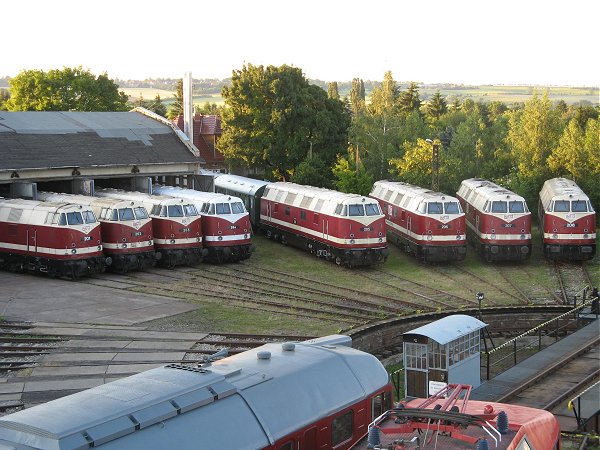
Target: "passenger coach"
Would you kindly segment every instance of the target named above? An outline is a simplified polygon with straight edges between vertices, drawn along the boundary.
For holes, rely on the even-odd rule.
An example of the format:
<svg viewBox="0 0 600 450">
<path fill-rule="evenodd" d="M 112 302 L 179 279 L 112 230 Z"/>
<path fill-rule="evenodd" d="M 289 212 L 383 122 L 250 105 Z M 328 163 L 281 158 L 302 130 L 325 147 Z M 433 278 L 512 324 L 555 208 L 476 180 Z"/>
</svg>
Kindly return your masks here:
<svg viewBox="0 0 600 450">
<path fill-rule="evenodd" d="M 385 261 L 388 253 L 386 240 L 385 219 L 376 200 L 355 194 L 348 194 L 326 189 L 284 182 L 270 183 L 265 189 L 261 201 L 260 211 L 261 227 L 266 230 L 267 236 L 309 251 L 317 256 L 332 260 L 337 264 L 352 267 L 371 265 Z"/>
<path fill-rule="evenodd" d="M 465 216 L 457 198 L 402 182 L 378 181 L 374 185 L 370 196 L 378 200 L 385 215 L 387 230 L 393 237 L 396 243 L 408 252 L 414 254 L 418 259 L 428 262 L 460 261 L 464 259 L 466 254 Z"/>
<path fill-rule="evenodd" d="M 539 224 L 542 237 L 544 254 L 548 259 L 587 260 L 594 258 L 596 250 L 596 218 L 594 210 L 588 197 L 575 182 L 564 178 L 554 178 L 545 182 L 539 195 L 538 212 Z"/>
<path fill-rule="evenodd" d="M 467 238 L 474 246 L 478 253 L 484 257 L 486 261 L 499 261 L 524 260 L 530 257 L 531 251 L 531 215 L 524 198 L 492 182 L 477 178 L 471 178 L 462 182 L 457 194 L 466 215 L 467 231 Z"/>
<path fill-rule="evenodd" d="M 229 195 L 211 192 L 203 192 L 191 189 L 169 186 L 153 185 L 153 194 L 169 196 L 188 200 L 194 203 L 201 216 L 204 247 L 208 252 L 206 260 L 213 262 L 240 261 L 249 258 L 253 250 L 253 246 L 251 242 L 251 226 L 248 214 L 240 198 Z"/>
</svg>

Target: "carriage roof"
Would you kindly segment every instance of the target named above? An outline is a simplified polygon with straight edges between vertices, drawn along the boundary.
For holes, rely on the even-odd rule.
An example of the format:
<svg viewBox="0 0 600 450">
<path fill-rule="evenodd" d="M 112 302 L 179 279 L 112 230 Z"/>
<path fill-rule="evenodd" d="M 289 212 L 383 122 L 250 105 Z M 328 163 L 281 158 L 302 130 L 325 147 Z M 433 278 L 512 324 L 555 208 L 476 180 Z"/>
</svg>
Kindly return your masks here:
<svg viewBox="0 0 600 450">
<path fill-rule="evenodd" d="M 254 196 L 258 191 L 271 183 L 267 181 L 255 179 L 234 175 L 220 175 L 214 178 L 214 186 L 231 191 Z"/>
</svg>

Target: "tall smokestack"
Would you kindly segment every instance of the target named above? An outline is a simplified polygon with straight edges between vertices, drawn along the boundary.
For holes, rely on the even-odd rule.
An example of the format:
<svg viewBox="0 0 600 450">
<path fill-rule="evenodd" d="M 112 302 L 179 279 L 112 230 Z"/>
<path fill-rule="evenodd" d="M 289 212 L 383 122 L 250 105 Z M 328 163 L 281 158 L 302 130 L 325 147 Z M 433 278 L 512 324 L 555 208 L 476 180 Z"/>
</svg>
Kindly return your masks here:
<svg viewBox="0 0 600 450">
<path fill-rule="evenodd" d="M 192 76 L 191 72 L 184 74 L 183 83 L 183 101 L 184 123 L 184 132 L 189 138 L 191 143 L 193 144 L 193 104 L 192 81 Z"/>
</svg>

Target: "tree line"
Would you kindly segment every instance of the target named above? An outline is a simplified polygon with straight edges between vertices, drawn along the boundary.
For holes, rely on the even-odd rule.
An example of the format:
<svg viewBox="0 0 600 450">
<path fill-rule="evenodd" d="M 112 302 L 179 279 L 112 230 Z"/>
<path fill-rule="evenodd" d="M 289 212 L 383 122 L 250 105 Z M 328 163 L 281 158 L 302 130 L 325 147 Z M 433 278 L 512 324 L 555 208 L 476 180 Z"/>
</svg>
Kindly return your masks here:
<svg viewBox="0 0 600 450">
<path fill-rule="evenodd" d="M 390 72 L 385 73 L 382 81 L 371 85 L 356 77 L 342 92 L 337 81 L 319 87 L 304 77 L 301 69 L 289 66 L 256 66 L 249 64 L 233 72 L 229 83 L 220 89 L 226 105 L 205 104 L 198 112 L 221 115 L 223 131 L 218 147 L 232 166 L 244 166 L 268 179 L 286 180 L 368 195 L 374 181 L 383 179 L 400 180 L 429 188 L 435 176 L 443 193 L 454 194 L 463 179 L 474 177 L 490 179 L 524 196 L 532 208 L 537 202 L 537 195 L 544 180 L 558 175 L 573 179 L 589 194 L 595 207 L 600 209 L 600 150 L 599 107 L 585 104 L 568 106 L 564 101 L 551 102 L 546 92 L 535 92 L 527 102 L 510 105 L 497 101 L 487 103 L 456 99 L 450 101 L 438 91 L 425 101 L 421 98 L 417 82 L 399 84 Z M 182 79 L 175 83 L 175 100 L 167 109 L 158 95 L 152 102 L 140 98 L 133 103 L 105 73 L 97 76 L 86 70 L 66 67 L 61 70 L 26 70 L 9 80 L 11 90 L 0 89 L 0 109 L 12 111 L 38 110 L 125 111 L 134 106 L 143 106 L 167 117 L 175 117 L 181 113 L 183 100 Z M 433 147 L 438 149 L 438 158 L 433 158 Z"/>
</svg>

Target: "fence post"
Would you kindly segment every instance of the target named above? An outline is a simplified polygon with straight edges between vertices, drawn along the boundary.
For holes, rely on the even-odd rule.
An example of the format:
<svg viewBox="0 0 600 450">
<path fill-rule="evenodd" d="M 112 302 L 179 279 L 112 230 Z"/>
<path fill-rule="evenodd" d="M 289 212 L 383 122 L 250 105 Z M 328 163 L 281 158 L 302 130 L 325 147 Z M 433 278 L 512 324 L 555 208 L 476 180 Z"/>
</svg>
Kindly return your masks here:
<svg viewBox="0 0 600 450">
<path fill-rule="evenodd" d="M 541 327 L 538 331 L 538 351 L 541 351 L 542 345 L 542 332 Z"/>
<path fill-rule="evenodd" d="M 517 363 L 517 343 L 516 338 L 513 343 L 514 361 L 515 366 Z"/>
<path fill-rule="evenodd" d="M 558 330 L 559 332 L 559 321 L 557 317 L 556 322 L 555 337 L 555 341 L 558 341 L 559 339 Z"/>
<path fill-rule="evenodd" d="M 486 352 L 486 380 L 489 380 L 490 378 L 490 353 L 488 352 Z"/>
</svg>

